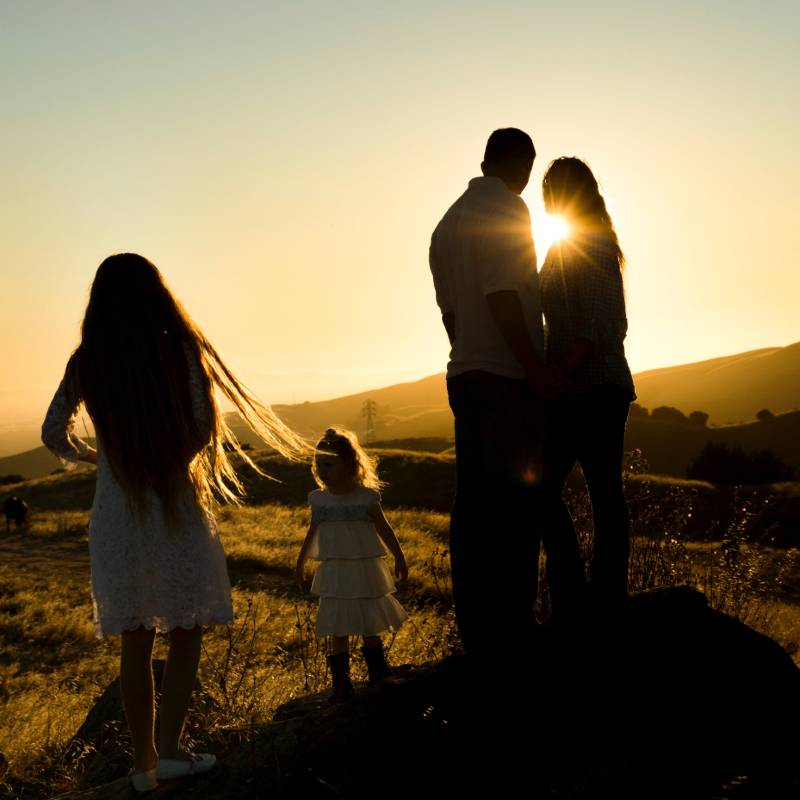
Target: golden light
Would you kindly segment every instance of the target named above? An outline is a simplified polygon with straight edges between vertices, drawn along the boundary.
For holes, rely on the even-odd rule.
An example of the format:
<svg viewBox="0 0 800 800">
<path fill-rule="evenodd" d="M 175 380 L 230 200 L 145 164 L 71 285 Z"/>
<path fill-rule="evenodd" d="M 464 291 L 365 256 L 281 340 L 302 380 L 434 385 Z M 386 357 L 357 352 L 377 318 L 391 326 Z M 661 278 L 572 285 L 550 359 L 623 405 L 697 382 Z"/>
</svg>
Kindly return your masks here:
<svg viewBox="0 0 800 800">
<path fill-rule="evenodd" d="M 554 215 L 545 214 L 540 216 L 535 225 L 535 241 L 537 252 L 542 260 L 546 256 L 547 252 L 552 244 L 557 241 L 568 237 L 569 233 L 569 227 L 565 219 L 562 217 Z"/>
</svg>

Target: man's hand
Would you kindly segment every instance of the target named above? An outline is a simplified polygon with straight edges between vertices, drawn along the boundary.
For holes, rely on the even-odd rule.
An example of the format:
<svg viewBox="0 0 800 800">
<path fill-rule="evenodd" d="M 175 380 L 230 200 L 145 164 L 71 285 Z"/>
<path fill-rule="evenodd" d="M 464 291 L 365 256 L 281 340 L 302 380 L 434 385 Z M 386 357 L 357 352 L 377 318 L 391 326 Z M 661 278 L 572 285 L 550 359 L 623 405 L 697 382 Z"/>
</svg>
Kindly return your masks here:
<svg viewBox="0 0 800 800">
<path fill-rule="evenodd" d="M 552 365 L 544 365 L 528 370 L 527 377 L 528 383 L 533 393 L 538 396 L 548 399 L 555 399 L 568 389 L 569 382 L 564 373 L 559 367 Z"/>
</svg>

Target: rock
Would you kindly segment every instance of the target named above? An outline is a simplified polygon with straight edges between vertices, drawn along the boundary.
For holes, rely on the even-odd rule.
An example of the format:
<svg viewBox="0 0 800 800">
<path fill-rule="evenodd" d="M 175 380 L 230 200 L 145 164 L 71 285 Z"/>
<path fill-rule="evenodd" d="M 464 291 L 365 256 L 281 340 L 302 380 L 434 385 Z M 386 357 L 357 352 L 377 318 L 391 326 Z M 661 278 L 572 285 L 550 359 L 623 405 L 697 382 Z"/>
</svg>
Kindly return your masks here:
<svg viewBox="0 0 800 800">
<path fill-rule="evenodd" d="M 796 719 L 800 708 L 800 672 L 785 652 L 770 639 L 709 608 L 702 595 L 687 588 L 643 592 L 596 626 L 580 633 L 546 628 L 527 657 L 519 642 L 499 642 L 496 661 L 477 666 L 458 656 L 415 669 L 339 705 L 328 706 L 321 695 L 292 702 L 278 710 L 275 722 L 254 730 L 250 741 L 227 756 L 219 768 L 193 781 L 163 788 L 174 798 L 395 798 L 421 795 L 550 798 L 777 798 L 798 796 Z M 70 798 L 112 798 L 113 787 Z"/>
<path fill-rule="evenodd" d="M 81 775 L 80 785 L 85 787 L 106 784 L 127 775 L 132 765 L 132 746 L 122 703 L 118 677 L 108 685 L 92 707 L 84 721 L 66 747 L 64 760 L 76 767 Z M 156 659 L 152 662 L 157 701 L 160 695 L 159 688 L 163 678 L 165 660 Z M 203 691 L 199 679 L 196 684 L 192 701 L 193 707 L 206 706 L 212 701 Z"/>
</svg>

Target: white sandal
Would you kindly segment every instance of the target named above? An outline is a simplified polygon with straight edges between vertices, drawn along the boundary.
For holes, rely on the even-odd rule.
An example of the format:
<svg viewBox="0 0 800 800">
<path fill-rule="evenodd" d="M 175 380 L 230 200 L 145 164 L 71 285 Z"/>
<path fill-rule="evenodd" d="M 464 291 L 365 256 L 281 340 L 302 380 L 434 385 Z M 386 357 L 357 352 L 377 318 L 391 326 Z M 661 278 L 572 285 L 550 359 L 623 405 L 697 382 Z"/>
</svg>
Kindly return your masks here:
<svg viewBox="0 0 800 800">
<path fill-rule="evenodd" d="M 149 770 L 141 772 L 131 772 L 129 775 L 129 781 L 133 789 L 138 793 L 143 794 L 154 790 L 158 787 L 157 776 L 157 771 L 155 767 Z"/>
<path fill-rule="evenodd" d="M 206 753 L 202 754 L 189 754 L 191 760 L 179 759 L 159 759 L 155 771 L 155 777 L 160 780 L 173 780 L 203 773 L 208 771 L 216 765 L 216 757 L 212 754 Z"/>
</svg>

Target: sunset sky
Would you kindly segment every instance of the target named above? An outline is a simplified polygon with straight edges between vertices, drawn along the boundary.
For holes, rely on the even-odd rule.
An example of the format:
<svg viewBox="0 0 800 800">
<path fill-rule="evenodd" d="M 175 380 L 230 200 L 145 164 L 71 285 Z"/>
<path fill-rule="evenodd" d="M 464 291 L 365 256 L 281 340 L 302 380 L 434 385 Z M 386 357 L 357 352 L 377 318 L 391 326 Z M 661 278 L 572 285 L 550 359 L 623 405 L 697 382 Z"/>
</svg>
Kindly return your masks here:
<svg viewBox="0 0 800 800">
<path fill-rule="evenodd" d="M 493 128 L 512 125 L 530 132 L 539 152 L 525 198 L 532 210 L 535 235 L 542 233 L 541 176 L 552 157 L 574 154 L 589 161 L 601 183 L 627 257 L 628 355 L 634 371 L 800 341 L 797 224 L 800 214 L 799 4 L 795 2 L 447 2 L 41 2 L 1 0 L 0 5 L 0 156 L 3 378 L 0 387 L 1 423 L 40 420 L 73 347 L 95 267 L 111 252 L 137 251 L 155 262 L 194 318 L 245 381 L 268 402 L 312 401 L 442 372 L 448 351 L 426 259 L 431 230 L 479 167 L 486 138 Z"/>
</svg>

